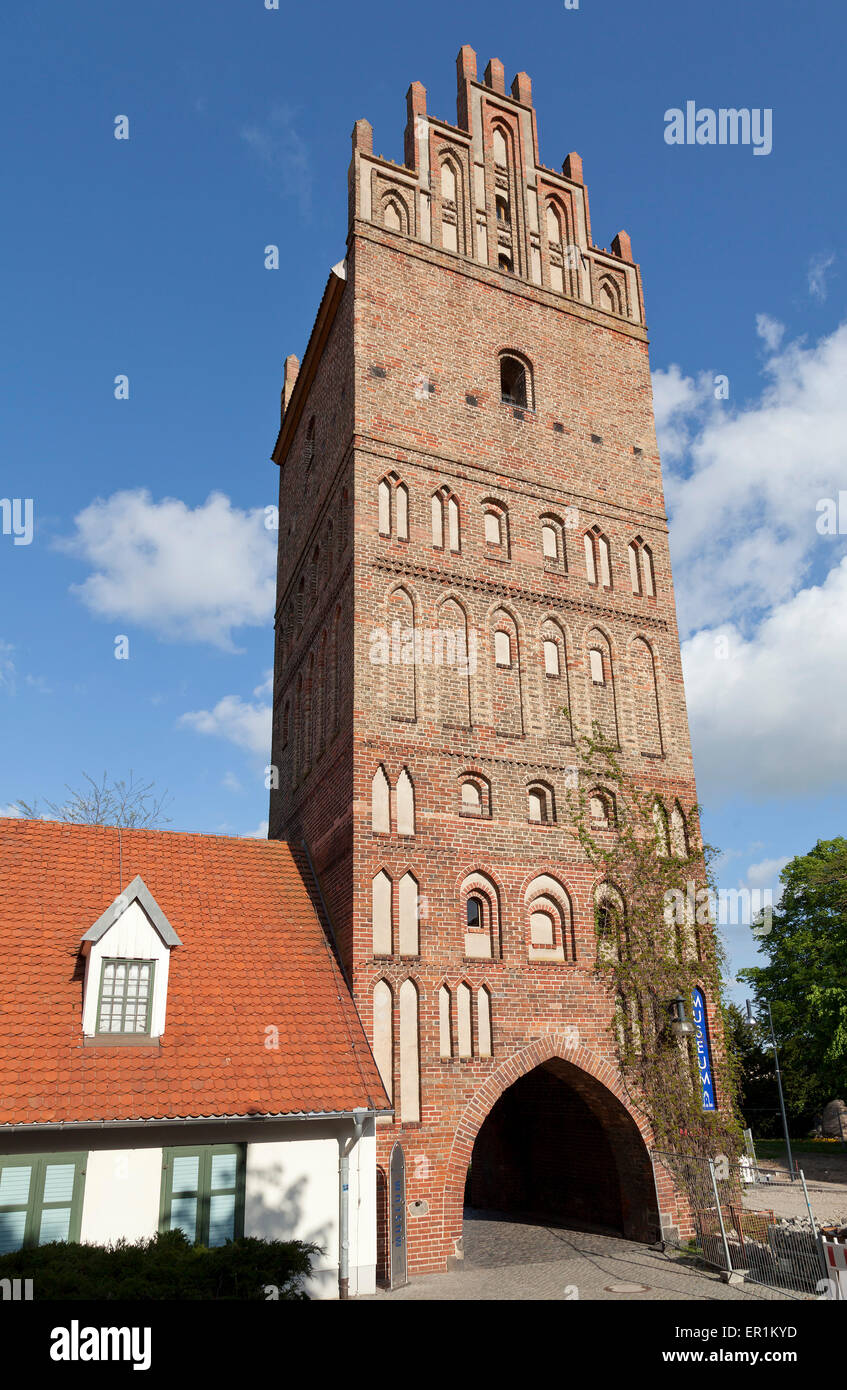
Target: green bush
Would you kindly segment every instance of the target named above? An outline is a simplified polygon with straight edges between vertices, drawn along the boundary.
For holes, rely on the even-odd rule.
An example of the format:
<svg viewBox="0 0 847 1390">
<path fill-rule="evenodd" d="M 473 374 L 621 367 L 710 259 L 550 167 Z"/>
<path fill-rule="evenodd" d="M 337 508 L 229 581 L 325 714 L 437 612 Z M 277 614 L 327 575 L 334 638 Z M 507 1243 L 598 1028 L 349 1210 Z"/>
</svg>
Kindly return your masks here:
<svg viewBox="0 0 847 1390">
<path fill-rule="evenodd" d="M 0 1256 L 0 1278 L 33 1279 L 33 1300 L 265 1300 L 265 1286 L 274 1286 L 280 1299 L 307 1299 L 301 1285 L 310 1272 L 318 1247 L 298 1241 L 277 1242 L 245 1237 L 215 1248 L 191 1245 L 182 1231 L 174 1230 L 131 1244 L 123 1241 L 107 1246 L 72 1243 L 53 1243 Z"/>
</svg>

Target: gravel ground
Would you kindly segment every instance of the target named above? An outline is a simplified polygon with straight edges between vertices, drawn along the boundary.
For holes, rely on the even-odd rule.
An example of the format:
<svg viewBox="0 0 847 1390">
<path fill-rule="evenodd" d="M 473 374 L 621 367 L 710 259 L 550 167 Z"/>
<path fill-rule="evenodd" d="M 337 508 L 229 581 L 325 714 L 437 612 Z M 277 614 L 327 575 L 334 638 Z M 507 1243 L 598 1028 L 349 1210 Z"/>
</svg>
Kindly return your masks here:
<svg viewBox="0 0 847 1390">
<path fill-rule="evenodd" d="M 799 1154 L 797 1158 L 804 1174 L 813 1212 L 818 1225 L 847 1224 L 847 1155 L 837 1151 L 831 1154 Z M 807 1218 L 807 1211 L 802 1185 L 799 1181 L 788 1182 L 787 1163 L 770 1159 L 760 1161 L 759 1169 L 762 1176 L 772 1176 L 773 1182 L 760 1183 L 745 1189 L 744 1205 L 747 1210 L 773 1211 L 777 1218 Z"/>
</svg>

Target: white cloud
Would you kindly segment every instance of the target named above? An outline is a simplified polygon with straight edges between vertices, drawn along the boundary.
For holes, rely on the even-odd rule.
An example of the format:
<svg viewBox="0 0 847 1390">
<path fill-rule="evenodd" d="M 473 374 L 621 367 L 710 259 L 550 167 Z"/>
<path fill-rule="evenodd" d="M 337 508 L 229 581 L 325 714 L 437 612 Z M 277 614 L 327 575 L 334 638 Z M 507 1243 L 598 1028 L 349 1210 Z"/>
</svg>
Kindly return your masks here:
<svg viewBox="0 0 847 1390">
<path fill-rule="evenodd" d="M 189 727 L 200 733 L 224 738 L 239 747 L 266 759 L 271 756 L 272 706 L 261 699 L 269 687 L 266 678 L 253 691 L 258 702 L 245 701 L 238 695 L 226 695 L 210 710 L 202 710 L 183 713 L 179 720 L 181 726 Z M 233 775 L 228 773 L 223 782 Z"/>
<path fill-rule="evenodd" d="M 256 830 L 244 834 L 241 838 L 248 838 L 267 839 L 268 835 L 269 824 L 268 820 L 262 820 Z"/>
<path fill-rule="evenodd" d="M 197 732 L 224 738 L 241 748 L 259 756 L 269 757 L 271 742 L 271 706 L 262 704 L 255 704 L 242 700 L 239 696 L 229 695 L 224 697 L 210 710 L 187 712 L 181 716 L 179 724 L 194 728 Z"/>
<path fill-rule="evenodd" d="M 17 686 L 17 672 L 12 653 L 14 649 L 13 645 L 0 640 L 0 689 L 11 695 L 15 694 Z"/>
<path fill-rule="evenodd" d="M 782 870 L 790 861 L 790 857 L 786 856 L 766 859 L 750 865 L 747 870 L 745 878 L 746 885 L 750 888 L 765 888 L 769 887 L 781 889 L 779 882 L 779 875 Z"/>
<path fill-rule="evenodd" d="M 767 314 L 761 313 L 756 316 L 756 332 L 770 352 L 776 352 L 779 348 L 785 333 L 785 326 Z"/>
<path fill-rule="evenodd" d="M 221 786 L 228 790 L 239 793 L 243 790 L 242 786 L 238 778 L 231 772 L 227 772 L 221 782 Z"/>
<path fill-rule="evenodd" d="M 731 623 L 697 633 L 682 644 L 685 684 L 700 793 L 706 801 L 717 802 L 742 791 L 753 799 L 819 793 L 842 787 L 847 777 L 847 707 L 843 698 L 847 683 L 847 556 L 829 574 L 823 584 L 804 588 L 774 607 L 748 637 Z"/>
<path fill-rule="evenodd" d="M 204 642 L 233 651 L 233 630 L 243 625 L 267 624 L 273 612 L 275 583 L 275 535 L 264 527 L 264 509 L 241 511 L 220 493 L 213 493 L 195 509 L 172 497 L 155 503 L 147 490 L 121 491 L 106 499 L 97 499 L 75 517 L 76 534 L 58 544 L 61 549 L 87 562 L 94 571 L 80 584 L 71 586 L 92 612 L 103 617 L 148 628 L 164 639 Z"/>
<path fill-rule="evenodd" d="M 272 108 L 264 125 L 252 125 L 241 128 L 240 136 L 264 167 L 274 186 L 286 196 L 296 201 L 302 215 L 307 216 L 311 212 L 312 189 L 312 161 L 306 144 L 295 125 L 293 111 L 288 106 L 278 105 Z"/>
<path fill-rule="evenodd" d="M 810 295 L 823 302 L 827 297 L 828 290 L 827 281 L 827 273 L 835 260 L 835 253 L 818 253 L 811 258 L 808 270 L 808 286 Z"/>
<path fill-rule="evenodd" d="M 17 806 L 9 804 L 4 808 L 0 808 L 0 817 L 7 818 L 23 818 L 23 813 Z"/>
<path fill-rule="evenodd" d="M 767 358 L 764 368 L 766 382 L 759 400 L 744 408 L 711 410 L 704 422 L 697 414 L 697 390 L 680 388 L 677 368 L 675 399 L 667 380 L 659 390 L 672 398 L 668 424 L 678 441 L 695 420 L 684 471 L 669 470 L 665 477 L 671 521 L 671 539 L 682 631 L 689 631 L 730 619 L 749 633 L 772 605 L 786 602 L 809 575 L 815 547 L 822 543 L 816 529 L 818 499 L 835 495 L 847 481 L 847 324 L 816 344 L 790 343 Z M 836 560 L 843 551 L 843 542 L 828 537 L 829 558 Z"/>
<path fill-rule="evenodd" d="M 667 370 L 659 369 L 652 373 L 653 405 L 657 437 L 661 456 L 666 464 L 682 457 L 690 443 L 694 429 L 707 404 L 713 400 L 713 378 L 707 373 L 701 373 L 697 379 L 683 375 L 677 364 L 672 364 Z"/>
</svg>

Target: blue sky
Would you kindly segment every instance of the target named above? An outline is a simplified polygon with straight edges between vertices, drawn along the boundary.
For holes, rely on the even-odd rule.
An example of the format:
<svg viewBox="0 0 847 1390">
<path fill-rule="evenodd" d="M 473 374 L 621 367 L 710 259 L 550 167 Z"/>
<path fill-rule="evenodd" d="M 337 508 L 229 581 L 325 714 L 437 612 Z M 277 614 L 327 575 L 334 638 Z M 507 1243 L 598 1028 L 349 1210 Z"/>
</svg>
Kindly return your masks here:
<svg viewBox="0 0 847 1390">
<path fill-rule="evenodd" d="M 847 739 L 842 710 L 847 668 L 847 576 L 844 537 L 818 531 L 817 502 L 847 488 L 847 427 L 842 72 L 847 16 L 836 4 L 716 0 L 707 6 L 603 0 L 515 7 L 503 3 L 294 7 L 266 10 L 264 0 L 60 4 L 52 0 L 3 12 L 0 105 L 7 140 L 3 239 L 2 496 L 34 499 L 35 535 L 28 546 L 0 534 L 0 710 L 4 727 L 0 809 L 22 796 L 57 799 L 86 772 L 142 775 L 171 790 L 173 828 L 256 834 L 264 821 L 274 541 L 262 511 L 276 500 L 277 472 L 271 463 L 284 355 L 303 351 L 329 266 L 344 256 L 350 128 L 363 115 L 374 125 L 376 151 L 400 160 L 408 83 L 423 81 L 431 113 L 455 120 L 455 55 L 462 44 L 532 78 L 543 162 L 556 168 L 573 148 L 583 157 L 595 241 L 604 246 L 624 226 L 644 275 L 696 767 L 708 838 L 724 848 L 720 884 L 772 887 L 783 861 L 844 829 Z M 747 148 L 666 145 L 663 113 L 691 99 L 701 107 L 771 108 L 774 150 L 762 158 Z M 756 958 L 748 929 L 727 929 L 735 969 Z M 264 269 L 266 244 L 279 245 L 281 270 Z M 129 636 L 130 660 L 114 660 L 117 635 Z M 113 139 L 116 116 L 128 116 L 130 140 Z M 129 399 L 114 399 L 116 375 L 129 377 Z M 729 399 L 715 400 L 714 376 L 728 377 Z"/>
</svg>

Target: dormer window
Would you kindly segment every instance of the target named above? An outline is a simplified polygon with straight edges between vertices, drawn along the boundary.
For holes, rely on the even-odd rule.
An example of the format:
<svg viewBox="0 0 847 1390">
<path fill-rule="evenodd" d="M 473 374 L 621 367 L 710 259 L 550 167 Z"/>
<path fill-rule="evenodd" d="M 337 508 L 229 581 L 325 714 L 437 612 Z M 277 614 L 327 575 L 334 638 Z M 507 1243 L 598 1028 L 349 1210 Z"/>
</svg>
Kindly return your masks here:
<svg viewBox="0 0 847 1390">
<path fill-rule="evenodd" d="M 181 941 L 141 878 L 137 876 L 83 936 L 80 948 L 85 959 L 82 1029 L 87 1045 L 111 1045 L 123 1043 L 155 1043 L 164 1032 L 170 952 Z"/>
</svg>

